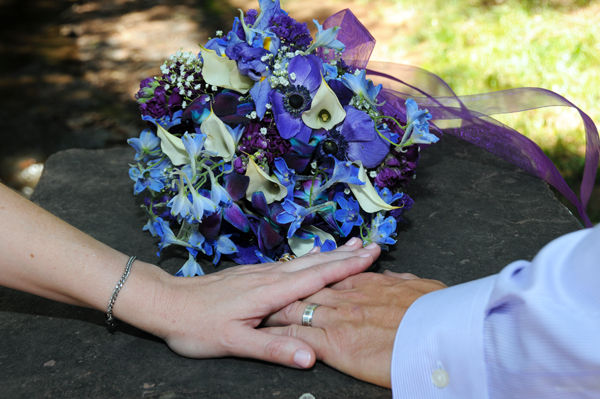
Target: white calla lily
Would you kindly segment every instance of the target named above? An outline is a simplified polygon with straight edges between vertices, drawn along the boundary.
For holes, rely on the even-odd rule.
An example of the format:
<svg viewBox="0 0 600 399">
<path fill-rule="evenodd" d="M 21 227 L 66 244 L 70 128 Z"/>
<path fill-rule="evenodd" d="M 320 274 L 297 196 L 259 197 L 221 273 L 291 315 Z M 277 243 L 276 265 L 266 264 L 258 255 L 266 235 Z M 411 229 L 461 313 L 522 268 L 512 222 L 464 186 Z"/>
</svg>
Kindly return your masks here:
<svg viewBox="0 0 600 399">
<path fill-rule="evenodd" d="M 160 145 L 163 153 L 168 156 L 172 163 L 172 164 L 177 166 L 190 163 L 190 158 L 187 152 L 183 143 L 182 139 L 170 133 L 159 124 L 157 122 L 157 134 L 161 141 Z"/>
<path fill-rule="evenodd" d="M 344 120 L 346 113 L 332 89 L 327 84 L 323 78 L 320 86 L 312 101 L 310 109 L 302 113 L 302 119 L 307 126 L 313 129 L 320 129 L 322 128 L 330 130 L 336 125 Z"/>
<path fill-rule="evenodd" d="M 206 135 L 206 139 L 204 145 L 205 149 L 216 154 L 216 156 L 223 158 L 224 161 L 229 162 L 232 160 L 235 154 L 236 144 L 232 134 L 230 133 L 228 127 L 213 113 L 211 108 L 211 112 L 208 118 L 203 121 L 200 127 L 202 133 Z"/>
<path fill-rule="evenodd" d="M 363 166 L 361 160 L 353 163 L 359 167 L 359 171 L 358 178 L 366 183 L 363 185 L 348 184 L 348 185 L 354 196 L 358 201 L 361 208 L 368 213 L 375 213 L 384 210 L 390 210 L 397 209 L 398 207 L 387 204 L 378 194 L 367 175 L 365 168 Z"/>
<path fill-rule="evenodd" d="M 297 256 L 302 256 L 308 253 L 314 246 L 314 238 L 307 239 L 303 239 L 293 236 L 287 240 L 293 253 Z M 316 227 L 312 226 L 304 227 L 302 228 L 318 236 L 323 244 L 327 239 L 332 240 L 335 244 L 335 238 L 330 234 Z"/>
<path fill-rule="evenodd" d="M 272 202 L 281 200 L 286 197 L 288 190 L 276 177 L 272 177 L 265 173 L 254 161 L 250 156 L 249 158 L 245 176 L 249 177 L 249 183 L 246 192 L 246 199 L 250 201 L 252 200 L 252 194 L 255 192 L 263 192 L 264 195 L 268 204 L 271 204 Z"/>
<path fill-rule="evenodd" d="M 234 90 L 240 93 L 245 94 L 254 86 L 255 82 L 247 76 L 240 75 L 236 61 L 230 59 L 226 56 L 221 56 L 215 51 L 201 47 L 201 53 L 203 61 L 202 75 L 207 84 L 228 89 Z"/>
</svg>

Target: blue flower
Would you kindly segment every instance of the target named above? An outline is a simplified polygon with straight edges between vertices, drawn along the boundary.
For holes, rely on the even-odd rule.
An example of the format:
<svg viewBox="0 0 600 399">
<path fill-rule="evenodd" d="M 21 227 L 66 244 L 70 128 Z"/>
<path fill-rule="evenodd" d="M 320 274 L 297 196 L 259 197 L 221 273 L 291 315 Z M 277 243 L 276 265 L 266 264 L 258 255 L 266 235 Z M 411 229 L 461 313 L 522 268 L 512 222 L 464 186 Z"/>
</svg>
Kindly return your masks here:
<svg viewBox="0 0 600 399">
<path fill-rule="evenodd" d="M 274 115 L 277 128 L 280 133 L 281 137 L 287 140 L 296 137 L 303 142 L 307 143 L 313 130 L 303 122 L 301 117 L 302 113 L 309 108 L 313 98 L 320 86 L 322 81 L 321 72 L 321 60 L 316 56 L 311 54 L 307 56 L 296 56 L 290 60 L 288 67 L 288 72 L 290 76 L 290 85 L 280 91 L 275 90 L 271 90 L 269 94 L 269 98 L 273 106 L 272 110 Z"/>
<path fill-rule="evenodd" d="M 188 245 L 187 249 L 194 257 L 198 255 L 198 251 L 204 252 L 203 248 L 202 247 L 205 241 L 205 237 L 198 231 L 196 230 L 192 230 L 192 232 L 188 238 L 188 242 L 189 246 Z"/>
<path fill-rule="evenodd" d="M 164 180 L 163 172 L 159 168 L 151 167 L 142 170 L 140 164 L 139 166 L 130 168 L 129 173 L 130 178 L 135 181 L 134 190 L 134 195 L 137 195 L 143 191 L 147 187 L 156 192 L 160 192 L 164 187 L 163 178 Z"/>
<path fill-rule="evenodd" d="M 278 214 L 276 218 L 277 222 L 282 224 L 286 224 L 291 223 L 288 232 L 287 237 L 288 239 L 292 237 L 296 231 L 301 225 L 305 218 L 308 214 L 307 209 L 287 199 L 286 199 L 282 205 L 284 211 Z"/>
<path fill-rule="evenodd" d="M 154 123 L 156 125 L 160 124 L 165 130 L 169 130 L 172 127 L 181 124 L 181 118 L 184 110 L 180 110 L 175 112 L 172 117 L 168 115 L 165 115 L 159 118 L 154 118 L 149 115 L 142 116 L 142 120 Z"/>
<path fill-rule="evenodd" d="M 376 217 L 372 220 L 370 232 L 367 242 L 376 243 L 384 249 L 388 250 L 387 244 L 392 245 L 397 241 L 391 238 L 397 235 L 395 231 L 397 226 L 395 218 L 390 216 L 385 219 L 381 213 L 378 213 Z"/>
<path fill-rule="evenodd" d="M 328 131 L 317 132 L 312 136 L 319 141 L 315 151 L 316 159 L 323 158 L 328 155 L 331 155 L 339 160 L 362 161 L 364 168 L 374 168 L 380 165 L 381 163 L 389 153 L 390 143 L 380 136 L 375 129 L 375 125 L 372 119 L 367 113 L 352 106 L 343 107 L 347 115 L 342 124 Z M 389 130 L 381 132 L 386 138 L 390 138 Z"/>
<path fill-rule="evenodd" d="M 207 255 L 212 255 L 214 250 L 215 256 L 212 263 L 216 265 L 219 261 L 222 254 L 232 254 L 238 252 L 237 248 L 233 242 L 229 237 L 232 236 L 229 234 L 227 235 L 222 235 L 214 239 L 208 239 L 204 242 L 203 247 Z"/>
<path fill-rule="evenodd" d="M 314 239 L 314 246 L 317 247 L 321 247 L 320 252 L 327 252 L 335 250 L 337 246 L 335 242 L 329 239 L 325 240 L 323 244 L 319 236 L 315 234 Z"/>
<path fill-rule="evenodd" d="M 256 249 L 254 252 L 256 256 L 260 261 L 260 263 L 274 263 L 275 261 L 275 260 L 270 258 L 263 254 L 260 250 Z"/>
<path fill-rule="evenodd" d="M 196 261 L 193 255 L 189 253 L 188 261 L 184 264 L 182 268 L 174 276 L 183 277 L 188 277 L 201 276 L 205 274 L 200 265 Z"/>
<path fill-rule="evenodd" d="M 196 221 L 201 222 L 203 217 L 206 215 L 214 213 L 218 211 L 218 205 L 210 199 L 207 198 L 200 194 L 193 186 L 189 186 L 189 189 L 192 196 L 191 219 Z"/>
<path fill-rule="evenodd" d="M 262 47 L 256 48 L 244 42 L 242 42 L 226 48 L 226 54 L 229 59 L 236 61 L 239 73 L 242 75 L 250 77 L 254 82 L 259 81 L 268 76 L 269 72 L 267 63 L 263 59 L 270 53 Z"/>
<path fill-rule="evenodd" d="M 343 75 L 341 79 L 345 86 L 352 90 L 354 94 L 359 96 L 366 100 L 370 106 L 374 109 L 379 105 L 376 101 L 377 96 L 382 88 L 381 84 L 374 86 L 372 80 L 366 78 L 366 70 L 362 69 L 358 75 L 347 73 Z"/>
<path fill-rule="evenodd" d="M 341 209 L 335 210 L 335 216 L 336 220 L 343 223 L 341 227 L 342 232 L 344 237 L 348 236 L 354 226 L 359 226 L 363 224 L 363 219 L 360 215 L 360 208 L 358 202 L 352 198 L 348 200 L 344 197 L 338 197 L 337 201 Z"/>
<path fill-rule="evenodd" d="M 323 65 L 324 73 L 323 78 L 324 76 L 325 81 L 329 83 L 330 80 L 338 77 L 338 68 L 335 66 L 329 65 L 331 64 L 324 63 Z"/>
<path fill-rule="evenodd" d="M 150 129 L 145 129 L 141 134 L 139 138 L 131 138 L 126 141 L 136 150 L 136 155 L 134 159 L 137 161 L 141 161 L 146 162 L 150 157 L 154 157 L 160 152 L 159 147 L 160 143 L 160 139 L 153 134 Z"/>
<path fill-rule="evenodd" d="M 157 217 L 154 223 L 154 227 L 161 240 L 159 244 L 159 250 L 156 256 L 160 256 L 160 252 L 165 248 L 172 244 L 176 244 L 184 246 L 187 246 L 187 243 L 177 238 L 171 229 L 168 222 L 164 221 L 161 217 Z"/>
<path fill-rule="evenodd" d="M 319 24 L 318 20 L 314 19 L 313 22 L 318 30 L 318 31 L 315 37 L 315 40 L 311 45 L 305 52 L 305 54 L 309 54 L 313 51 L 320 47 L 334 50 L 340 52 L 344 51 L 345 47 L 343 43 L 336 39 L 337 34 L 340 28 L 341 27 L 336 26 L 328 29 L 324 31 L 323 26 Z"/>
<path fill-rule="evenodd" d="M 405 147 L 415 144 L 430 144 L 435 143 L 440 139 L 429 132 L 429 121 L 432 117 L 428 110 L 419 109 L 417 104 L 414 100 L 409 98 L 406 102 L 407 120 L 407 128 L 400 144 Z"/>
<path fill-rule="evenodd" d="M 380 189 L 376 184 L 375 188 L 380 197 L 388 204 L 391 204 L 396 201 L 403 198 L 404 197 L 404 193 L 400 192 L 392 195 L 391 191 L 386 187 L 387 188 Z"/>
<path fill-rule="evenodd" d="M 288 193 L 286 198 L 293 201 L 294 193 L 294 188 L 296 183 L 296 179 L 295 170 L 288 168 L 286 162 L 281 158 L 276 158 L 274 164 L 275 162 L 275 168 L 274 172 L 281 184 L 288 188 Z"/>
<path fill-rule="evenodd" d="M 190 216 L 191 212 L 192 205 L 190 200 L 185 190 L 180 190 L 180 192 L 170 200 L 167 204 L 168 207 L 171 208 L 171 214 L 176 217 L 181 218 L 188 220 Z"/>
<path fill-rule="evenodd" d="M 359 168 L 355 166 L 349 161 L 340 161 L 332 156 L 328 156 L 335 160 L 335 165 L 330 182 L 331 181 L 338 183 L 347 183 L 359 185 L 364 185 L 365 183 L 358 178 Z M 329 181 L 328 184 L 330 186 Z"/>
</svg>

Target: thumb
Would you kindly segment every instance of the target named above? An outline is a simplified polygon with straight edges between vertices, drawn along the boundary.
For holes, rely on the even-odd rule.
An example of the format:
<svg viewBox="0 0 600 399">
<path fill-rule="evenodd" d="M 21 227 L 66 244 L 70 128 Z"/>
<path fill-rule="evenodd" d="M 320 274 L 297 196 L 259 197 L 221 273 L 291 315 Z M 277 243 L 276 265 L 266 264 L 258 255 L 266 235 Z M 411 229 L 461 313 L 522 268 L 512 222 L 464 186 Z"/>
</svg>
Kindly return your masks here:
<svg viewBox="0 0 600 399">
<path fill-rule="evenodd" d="M 238 343 L 238 346 L 232 351 L 232 355 L 258 359 L 294 368 L 299 368 L 303 369 L 312 367 L 315 363 L 316 357 L 314 350 L 305 342 L 297 338 L 289 336 L 269 334 L 263 330 L 259 330 L 254 329 L 245 333 Z"/>
</svg>

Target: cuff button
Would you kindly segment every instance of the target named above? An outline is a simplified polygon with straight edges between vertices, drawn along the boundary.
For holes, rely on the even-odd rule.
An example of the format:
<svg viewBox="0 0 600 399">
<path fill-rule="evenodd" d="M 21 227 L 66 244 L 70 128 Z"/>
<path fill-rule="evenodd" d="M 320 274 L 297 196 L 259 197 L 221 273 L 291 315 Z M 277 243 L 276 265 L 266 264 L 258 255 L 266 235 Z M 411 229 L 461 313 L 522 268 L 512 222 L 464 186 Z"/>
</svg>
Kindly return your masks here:
<svg viewBox="0 0 600 399">
<path fill-rule="evenodd" d="M 435 370 L 434 370 L 431 376 L 432 382 L 439 388 L 443 388 L 447 386 L 449 382 L 449 376 L 447 372 L 443 369 L 437 369 Z"/>
</svg>

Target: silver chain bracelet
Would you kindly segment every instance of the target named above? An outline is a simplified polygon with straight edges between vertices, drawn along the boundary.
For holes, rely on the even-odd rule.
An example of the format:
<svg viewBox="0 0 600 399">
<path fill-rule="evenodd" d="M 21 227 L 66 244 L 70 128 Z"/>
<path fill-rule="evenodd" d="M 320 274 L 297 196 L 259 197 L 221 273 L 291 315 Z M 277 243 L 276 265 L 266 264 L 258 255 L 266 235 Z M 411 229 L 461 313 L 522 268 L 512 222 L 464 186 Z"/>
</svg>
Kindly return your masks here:
<svg viewBox="0 0 600 399">
<path fill-rule="evenodd" d="M 117 297 L 124 284 L 130 273 L 132 265 L 136 258 L 136 256 L 131 256 L 128 261 L 123 275 L 115 287 L 115 288 L 108 304 L 108 308 L 106 314 L 106 320 L 108 324 L 110 329 L 114 328 L 115 324 L 115 319 L 113 316 L 112 310 L 115 303 Z"/>
</svg>

